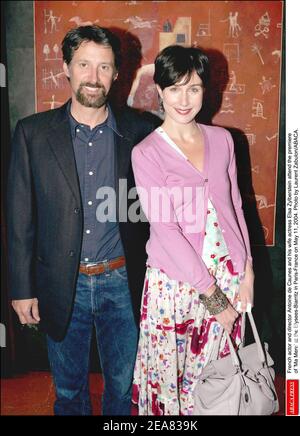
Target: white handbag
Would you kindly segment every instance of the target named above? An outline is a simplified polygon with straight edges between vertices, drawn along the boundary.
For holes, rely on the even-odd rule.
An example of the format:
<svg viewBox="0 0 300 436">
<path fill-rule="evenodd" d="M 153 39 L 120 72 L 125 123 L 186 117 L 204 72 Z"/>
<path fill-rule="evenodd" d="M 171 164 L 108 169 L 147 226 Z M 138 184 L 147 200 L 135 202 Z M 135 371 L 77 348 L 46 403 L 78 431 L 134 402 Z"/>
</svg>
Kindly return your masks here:
<svg viewBox="0 0 300 436">
<path fill-rule="evenodd" d="M 278 398 L 275 390 L 274 381 L 275 373 L 272 367 L 274 363 L 268 352 L 268 345 L 264 343 L 264 349 L 262 346 L 251 311 L 248 315 L 255 340 L 253 344 L 246 346 L 240 346 L 236 352 L 229 335 L 226 331 L 227 340 L 230 350 L 230 355 L 218 360 L 212 360 L 206 365 L 201 374 L 193 393 L 194 397 L 194 415 L 270 415 L 277 412 L 279 408 Z M 243 316 L 243 328 L 245 324 L 245 313 Z"/>
</svg>

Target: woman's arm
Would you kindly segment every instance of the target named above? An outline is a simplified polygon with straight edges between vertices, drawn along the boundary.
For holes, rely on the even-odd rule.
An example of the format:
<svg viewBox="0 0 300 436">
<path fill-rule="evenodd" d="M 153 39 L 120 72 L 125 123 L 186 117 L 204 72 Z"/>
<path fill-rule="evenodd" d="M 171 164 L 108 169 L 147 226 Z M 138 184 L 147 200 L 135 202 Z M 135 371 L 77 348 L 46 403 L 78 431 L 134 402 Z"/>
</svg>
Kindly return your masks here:
<svg viewBox="0 0 300 436">
<path fill-rule="evenodd" d="M 231 182 L 231 195 L 233 204 L 236 214 L 238 222 L 242 235 L 245 244 L 247 255 L 248 260 L 252 265 L 252 259 L 250 245 L 249 236 L 247 227 L 242 207 L 242 201 L 237 181 L 237 171 L 233 139 L 229 132 L 226 131 L 227 138 L 227 142 L 229 146 L 230 154 L 230 160 L 228 170 L 229 177 Z"/>
<path fill-rule="evenodd" d="M 237 171 L 233 140 L 229 132 L 227 132 L 227 141 L 229 145 L 230 151 L 230 160 L 229 167 L 228 171 L 231 183 L 231 191 L 232 199 L 236 214 L 238 222 L 242 235 L 245 244 L 247 255 L 247 259 L 245 267 L 245 276 L 240 285 L 239 294 L 240 292 L 241 310 L 245 311 L 249 302 L 253 307 L 253 295 L 254 275 L 252 265 L 252 258 L 248 231 L 243 212 L 242 205 L 242 201 L 237 181 Z"/>
</svg>

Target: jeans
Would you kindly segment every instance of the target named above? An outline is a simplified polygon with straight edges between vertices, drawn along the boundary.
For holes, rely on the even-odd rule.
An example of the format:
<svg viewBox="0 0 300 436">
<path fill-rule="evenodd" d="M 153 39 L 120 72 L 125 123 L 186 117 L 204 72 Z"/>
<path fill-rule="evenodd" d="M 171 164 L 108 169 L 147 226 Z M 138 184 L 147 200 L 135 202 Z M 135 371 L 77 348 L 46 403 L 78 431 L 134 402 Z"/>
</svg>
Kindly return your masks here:
<svg viewBox="0 0 300 436">
<path fill-rule="evenodd" d="M 88 377 L 89 371 L 89 358 L 93 324 L 95 326 L 98 351 L 104 379 L 104 390 L 102 411 L 103 415 L 130 415 L 131 403 L 132 380 L 137 348 L 137 329 L 134 318 L 128 284 L 126 266 L 96 275 L 87 275 L 79 273 L 76 290 L 75 302 L 71 320 L 66 336 L 62 342 L 55 342 L 48 335 L 47 339 L 49 360 L 57 396 L 54 407 L 54 414 L 59 415 L 91 415 L 92 411 L 90 398 Z"/>
</svg>

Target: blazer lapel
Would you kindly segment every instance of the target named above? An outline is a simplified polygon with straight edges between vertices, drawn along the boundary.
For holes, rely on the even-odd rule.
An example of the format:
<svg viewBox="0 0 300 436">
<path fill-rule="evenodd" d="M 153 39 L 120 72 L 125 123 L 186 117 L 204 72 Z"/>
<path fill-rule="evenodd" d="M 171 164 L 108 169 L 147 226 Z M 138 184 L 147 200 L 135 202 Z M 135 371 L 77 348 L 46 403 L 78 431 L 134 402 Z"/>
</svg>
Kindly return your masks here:
<svg viewBox="0 0 300 436">
<path fill-rule="evenodd" d="M 122 136 L 115 134 L 115 185 L 116 189 L 117 209 L 117 215 L 119 218 L 123 215 L 122 211 L 120 215 L 120 209 L 127 214 L 127 206 L 125 207 L 127 203 L 127 196 L 128 186 L 123 184 L 119 185 L 119 179 L 126 179 L 127 184 L 128 175 L 131 159 L 132 138 L 130 137 L 130 133 L 126 130 L 122 124 L 121 120 L 116 117 L 117 124 L 118 130 Z"/>
<path fill-rule="evenodd" d="M 54 154 L 60 168 L 64 175 L 69 187 L 79 204 L 80 204 L 81 200 L 79 182 L 77 172 L 70 127 L 67 110 L 67 105 L 63 105 L 57 113 L 51 124 L 51 128 L 48 133 L 47 139 Z"/>
<path fill-rule="evenodd" d="M 119 179 L 123 178 L 127 178 L 131 157 L 131 143 L 130 139 L 124 136 L 122 137 L 116 135 L 115 147 L 116 155 L 116 178 Z"/>
</svg>

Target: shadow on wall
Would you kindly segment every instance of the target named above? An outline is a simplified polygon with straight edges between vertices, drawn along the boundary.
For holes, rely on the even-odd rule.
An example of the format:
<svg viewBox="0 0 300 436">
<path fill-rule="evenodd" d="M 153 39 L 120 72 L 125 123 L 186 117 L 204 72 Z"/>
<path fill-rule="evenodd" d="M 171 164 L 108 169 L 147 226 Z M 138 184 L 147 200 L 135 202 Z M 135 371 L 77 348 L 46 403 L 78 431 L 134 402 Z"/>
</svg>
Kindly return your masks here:
<svg viewBox="0 0 300 436">
<path fill-rule="evenodd" d="M 134 79 L 137 71 L 141 67 L 142 55 L 142 48 L 140 40 L 130 32 L 117 27 L 110 27 L 109 30 L 118 36 L 121 42 L 121 49 L 122 63 L 119 72 L 118 78 L 113 87 L 110 94 L 110 98 L 114 106 L 119 108 L 125 106 Z"/>
<path fill-rule="evenodd" d="M 276 292 L 271 264 L 270 254 L 266 244 L 263 228 L 258 212 L 252 180 L 251 161 L 249 149 L 249 143 L 244 131 L 228 126 L 222 126 L 230 131 L 234 141 L 238 176 L 238 183 L 241 193 L 243 201 L 243 209 L 249 233 L 250 241 L 252 247 L 253 265 L 255 276 L 255 298 L 253 311 L 258 329 L 264 340 L 268 342 L 271 356 L 274 358 L 277 371 L 284 372 L 284 358 L 285 352 L 284 335 L 280 335 L 284 329 L 284 302 L 282 301 L 283 310 L 281 320 L 275 319 L 273 307 L 276 302 Z M 210 82 L 208 88 L 205 92 L 203 104 L 203 108 L 199 114 L 198 121 L 208 125 L 213 125 L 213 118 L 219 111 L 222 105 L 223 95 L 229 81 L 228 63 L 226 58 L 223 53 L 218 50 L 213 49 L 203 50 L 207 55 L 211 66 L 210 73 Z M 250 340 L 247 334 L 251 331 L 247 328 L 246 335 L 246 341 Z"/>
<path fill-rule="evenodd" d="M 138 37 L 134 35 L 129 31 L 116 27 L 109 27 L 109 30 L 118 36 L 121 42 L 121 49 L 122 63 L 119 72 L 118 78 L 114 84 L 110 92 L 110 101 L 115 109 L 119 109 L 127 106 L 128 97 L 137 72 L 142 65 L 142 46 Z M 158 127 L 162 122 L 162 120 L 151 112 L 132 108 L 131 109 L 137 112 L 142 112 L 144 118 L 153 123 L 154 126 Z"/>
</svg>

